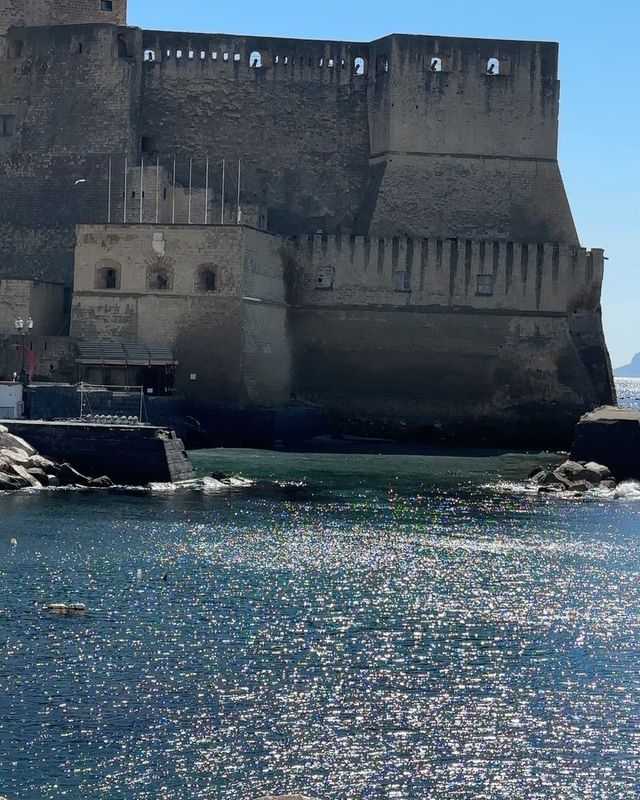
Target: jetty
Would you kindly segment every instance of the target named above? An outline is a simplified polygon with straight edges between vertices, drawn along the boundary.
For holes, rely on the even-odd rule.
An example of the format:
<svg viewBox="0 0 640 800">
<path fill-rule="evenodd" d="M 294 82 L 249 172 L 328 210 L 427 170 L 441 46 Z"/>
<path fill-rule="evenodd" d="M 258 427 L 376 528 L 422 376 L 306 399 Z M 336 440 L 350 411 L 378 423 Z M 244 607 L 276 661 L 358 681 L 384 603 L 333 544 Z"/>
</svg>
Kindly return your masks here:
<svg viewBox="0 0 640 800">
<path fill-rule="evenodd" d="M 11 433 L 25 440 L 42 455 L 54 461 L 70 463 L 77 470 L 88 475 L 107 475 L 117 484 L 137 486 L 153 483 L 176 482 L 195 479 L 193 467 L 183 443 L 171 429 L 145 425 L 105 424 L 67 420 L 63 421 L 17 420 L 8 419 L 0 421 Z"/>
</svg>

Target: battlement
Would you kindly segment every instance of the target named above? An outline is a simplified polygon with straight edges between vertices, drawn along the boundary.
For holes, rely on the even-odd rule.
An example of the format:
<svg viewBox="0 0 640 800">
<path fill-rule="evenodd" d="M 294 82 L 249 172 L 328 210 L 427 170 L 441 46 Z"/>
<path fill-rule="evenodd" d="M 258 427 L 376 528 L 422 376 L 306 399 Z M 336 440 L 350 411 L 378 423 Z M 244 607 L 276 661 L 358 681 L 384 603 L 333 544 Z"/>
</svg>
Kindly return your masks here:
<svg viewBox="0 0 640 800">
<path fill-rule="evenodd" d="M 6 34 L 9 28 L 14 27 L 99 23 L 126 24 L 127 12 L 127 0 L 0 0 L 0 35 Z"/>
<path fill-rule="evenodd" d="M 301 305 L 340 306 L 367 305 L 411 309 L 434 307 L 464 308 L 494 313 L 500 311 L 565 315 L 577 308 L 597 310 L 603 276 L 604 260 L 603 251 L 550 243 L 535 243 L 462 239 L 416 239 L 408 237 L 361 237 L 309 236 L 297 240 L 301 269 L 296 279 L 295 301 Z"/>
</svg>

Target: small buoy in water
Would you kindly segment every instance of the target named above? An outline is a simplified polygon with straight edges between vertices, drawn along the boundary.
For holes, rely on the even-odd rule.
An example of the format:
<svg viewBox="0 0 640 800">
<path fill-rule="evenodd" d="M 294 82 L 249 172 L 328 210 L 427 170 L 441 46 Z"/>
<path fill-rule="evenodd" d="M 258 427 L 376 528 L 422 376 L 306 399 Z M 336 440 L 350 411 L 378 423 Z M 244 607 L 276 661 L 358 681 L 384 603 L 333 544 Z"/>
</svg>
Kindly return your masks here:
<svg viewBox="0 0 640 800">
<path fill-rule="evenodd" d="M 12 538 L 10 541 L 10 545 L 13 547 L 17 547 L 17 545 L 18 543 L 16 538 Z"/>
<path fill-rule="evenodd" d="M 142 579 L 142 569 L 140 568 L 138 568 L 136 572 L 136 577 L 138 581 Z"/>
<path fill-rule="evenodd" d="M 82 603 L 72 603 L 67 606 L 68 613 L 82 613 L 86 611 L 86 606 Z"/>
</svg>

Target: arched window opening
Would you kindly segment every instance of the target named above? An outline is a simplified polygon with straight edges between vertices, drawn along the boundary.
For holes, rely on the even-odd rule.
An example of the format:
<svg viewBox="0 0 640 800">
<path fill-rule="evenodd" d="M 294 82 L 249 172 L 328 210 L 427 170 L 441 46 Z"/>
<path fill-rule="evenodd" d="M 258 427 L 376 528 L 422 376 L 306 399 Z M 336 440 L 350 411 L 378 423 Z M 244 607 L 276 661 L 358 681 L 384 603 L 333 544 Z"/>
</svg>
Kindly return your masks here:
<svg viewBox="0 0 640 800">
<path fill-rule="evenodd" d="M 241 61 L 241 55 L 238 53 L 235 54 L 233 59 L 236 63 Z"/>
<path fill-rule="evenodd" d="M 213 265 L 203 265 L 198 269 L 196 287 L 197 291 L 205 293 L 215 292 L 217 287 L 217 279 L 216 270 Z"/>
<path fill-rule="evenodd" d="M 188 58 L 191 60 L 193 60 L 195 56 L 195 52 L 193 50 L 189 50 L 188 53 Z"/>
<path fill-rule="evenodd" d="M 501 63 L 499 59 L 495 58 L 490 58 L 487 63 L 487 70 L 486 68 L 487 75 L 499 75 L 501 72 Z"/>
<path fill-rule="evenodd" d="M 206 51 L 202 50 L 201 52 L 200 50 L 200 57 L 201 61 L 207 60 L 206 59 L 207 55 Z"/>
<path fill-rule="evenodd" d="M 155 265 L 150 267 L 147 274 L 147 286 L 150 291 L 170 291 L 173 286 L 173 274 L 171 269 L 163 265 Z"/>
<path fill-rule="evenodd" d="M 21 57 L 23 51 L 24 45 L 21 40 L 14 39 L 9 41 L 7 54 L 9 59 L 16 59 Z"/>
<path fill-rule="evenodd" d="M 120 289 L 120 266 L 117 262 L 104 259 L 98 262 L 96 266 L 95 281 L 96 290 L 116 290 Z"/>
<path fill-rule="evenodd" d="M 131 55 L 127 41 L 124 35 L 118 35 L 117 39 L 118 53 L 118 57 L 124 59 L 132 59 L 132 55 Z"/>
<path fill-rule="evenodd" d="M 215 61 L 217 60 L 218 56 L 217 51 L 216 53 L 215 51 L 211 53 L 212 60 Z"/>
<path fill-rule="evenodd" d="M 432 72 L 440 72 L 444 71 L 444 67 L 442 59 L 438 57 L 433 57 L 430 64 L 430 68 Z"/>
<path fill-rule="evenodd" d="M 329 68 L 333 68 L 335 63 L 333 58 L 329 58 L 331 59 L 328 59 L 328 66 Z"/>
<path fill-rule="evenodd" d="M 229 60 L 229 53 L 224 53 L 223 56 L 223 60 L 224 62 L 228 62 Z"/>
<path fill-rule="evenodd" d="M 359 57 L 354 60 L 354 74 L 357 76 L 364 76 L 366 72 L 366 63 L 364 58 Z"/>
<path fill-rule="evenodd" d="M 183 53 L 184 52 L 180 49 L 179 49 L 177 50 L 176 51 L 176 59 L 182 59 Z"/>
<path fill-rule="evenodd" d="M 249 63 L 250 67 L 256 69 L 262 68 L 263 64 L 262 53 L 255 51 L 250 54 Z"/>
<path fill-rule="evenodd" d="M 147 62 L 155 62 L 156 60 L 156 54 L 154 50 L 148 49 L 144 51 L 144 61 Z"/>
</svg>

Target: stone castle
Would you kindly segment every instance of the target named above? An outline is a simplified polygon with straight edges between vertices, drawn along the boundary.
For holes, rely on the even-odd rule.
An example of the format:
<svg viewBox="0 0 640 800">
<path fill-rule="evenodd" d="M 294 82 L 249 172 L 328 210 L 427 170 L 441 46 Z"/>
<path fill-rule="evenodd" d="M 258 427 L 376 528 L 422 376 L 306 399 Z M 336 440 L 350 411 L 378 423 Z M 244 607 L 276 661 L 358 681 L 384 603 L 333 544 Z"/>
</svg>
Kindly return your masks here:
<svg viewBox="0 0 640 800">
<path fill-rule="evenodd" d="M 126 0 L 0 0 L 0 331 L 4 336 L 4 370 L 10 370 L 12 321 L 18 310 L 37 321 L 31 341 L 39 362 L 38 378 L 120 384 L 141 382 L 157 393 L 173 391 L 209 407 L 321 407 L 341 430 L 464 436 L 482 430 L 522 442 L 568 431 L 581 413 L 615 398 L 599 311 L 605 254 L 581 248 L 557 162 L 559 91 L 556 43 L 391 35 L 371 43 L 299 40 L 139 30 L 126 25 Z"/>
</svg>

